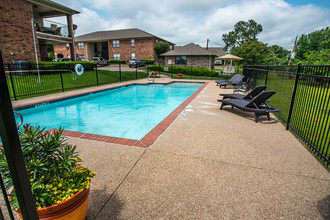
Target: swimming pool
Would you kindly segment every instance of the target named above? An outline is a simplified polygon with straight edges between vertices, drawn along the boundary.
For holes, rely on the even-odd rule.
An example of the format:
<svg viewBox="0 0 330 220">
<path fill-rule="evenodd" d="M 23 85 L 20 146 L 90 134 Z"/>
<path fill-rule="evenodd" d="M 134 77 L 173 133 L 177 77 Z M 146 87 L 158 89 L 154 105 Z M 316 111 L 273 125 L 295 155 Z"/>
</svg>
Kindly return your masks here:
<svg viewBox="0 0 330 220">
<path fill-rule="evenodd" d="M 99 92 L 84 95 L 50 103 L 44 103 L 28 108 L 17 110 L 24 116 L 24 123 L 29 123 L 32 125 L 39 125 L 47 129 L 63 127 L 66 130 L 116 137 L 132 139 L 138 140 L 142 138 L 190 96 L 201 87 L 204 83 L 189 83 L 175 82 L 168 84 L 160 84 L 130 85 Z"/>
</svg>

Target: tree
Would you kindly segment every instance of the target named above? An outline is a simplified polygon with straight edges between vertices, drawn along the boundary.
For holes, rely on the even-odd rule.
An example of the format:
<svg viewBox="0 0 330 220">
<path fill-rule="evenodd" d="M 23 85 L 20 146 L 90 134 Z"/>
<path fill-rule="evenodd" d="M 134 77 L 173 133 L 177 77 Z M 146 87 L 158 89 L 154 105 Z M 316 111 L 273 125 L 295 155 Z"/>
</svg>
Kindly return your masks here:
<svg viewBox="0 0 330 220">
<path fill-rule="evenodd" d="M 257 41 L 257 35 L 262 32 L 263 29 L 261 24 L 257 24 L 254 20 L 251 19 L 247 21 L 249 22 L 241 21 L 237 22 L 234 27 L 234 30 L 229 32 L 228 34 L 224 34 L 222 35 L 222 39 L 225 43 L 225 48 L 223 49 L 227 50 L 230 48 L 231 50 L 238 46 L 242 45 L 248 41 Z"/>
<path fill-rule="evenodd" d="M 283 47 L 277 45 L 273 45 L 268 48 L 279 58 L 287 58 L 288 54 L 290 54 L 290 51 L 283 48 Z"/>
<path fill-rule="evenodd" d="M 320 52 L 325 49 L 330 49 L 330 28 L 328 27 L 327 27 L 320 30 L 315 31 L 306 35 L 307 34 L 302 34 L 299 39 L 296 46 L 295 50 L 296 54 L 296 58 L 299 59 L 303 60 L 304 58 L 305 53 L 312 51 Z"/>
<path fill-rule="evenodd" d="M 167 52 L 169 49 L 169 43 L 164 41 L 159 42 L 155 43 L 154 48 L 154 49 L 156 53 L 157 58 L 161 57 L 160 56 L 160 54 Z"/>
<path fill-rule="evenodd" d="M 260 65 L 269 64 L 271 60 L 272 62 L 270 63 L 273 63 L 276 58 L 275 54 L 267 47 L 267 45 L 261 42 L 255 40 L 251 40 L 246 42 L 242 45 L 238 47 L 236 47 L 232 50 L 232 54 L 236 55 L 243 58 L 242 62 L 244 66 L 245 65 Z"/>
</svg>

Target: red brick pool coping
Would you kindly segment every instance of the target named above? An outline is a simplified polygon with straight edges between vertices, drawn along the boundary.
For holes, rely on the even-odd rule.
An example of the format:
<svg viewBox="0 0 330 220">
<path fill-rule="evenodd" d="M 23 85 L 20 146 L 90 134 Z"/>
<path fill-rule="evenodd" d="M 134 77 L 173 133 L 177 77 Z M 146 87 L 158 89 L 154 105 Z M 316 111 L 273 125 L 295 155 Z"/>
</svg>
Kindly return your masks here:
<svg viewBox="0 0 330 220">
<path fill-rule="evenodd" d="M 163 120 L 156 126 L 147 134 L 140 140 L 122 138 L 93 134 L 73 131 L 65 130 L 63 131 L 63 135 L 66 136 L 79 138 L 98 141 L 131 146 L 144 147 L 148 147 L 153 144 L 156 140 L 169 126 L 186 107 L 208 84 L 208 82 L 201 82 L 205 83 L 189 97 Z M 42 102 L 32 103 L 35 105 L 47 102 L 69 98 L 90 93 L 91 92 L 63 96 L 59 98 L 55 98 L 41 101 Z M 150 83 L 132 83 L 128 84 L 122 85 L 104 89 L 94 90 L 92 91 L 95 92 L 117 88 L 130 85 L 143 84 L 152 84 Z M 15 106 L 15 108 L 20 108 L 24 107 L 31 106 L 31 104 L 21 105 Z M 172 82 L 160 83 L 163 84 L 168 84 L 177 81 L 170 81 Z"/>
</svg>

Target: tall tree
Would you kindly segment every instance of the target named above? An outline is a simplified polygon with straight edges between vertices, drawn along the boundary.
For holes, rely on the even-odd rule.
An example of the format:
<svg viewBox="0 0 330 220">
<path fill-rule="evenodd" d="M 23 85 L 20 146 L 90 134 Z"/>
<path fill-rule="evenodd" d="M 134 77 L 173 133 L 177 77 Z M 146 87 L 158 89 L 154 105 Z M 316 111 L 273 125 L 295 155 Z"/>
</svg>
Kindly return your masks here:
<svg viewBox="0 0 330 220">
<path fill-rule="evenodd" d="M 276 45 L 273 45 L 269 47 L 270 50 L 274 52 L 275 55 L 279 58 L 286 58 L 290 52 L 291 51 L 287 50 L 280 46 Z"/>
<path fill-rule="evenodd" d="M 304 58 L 304 54 L 310 51 L 313 51 L 320 52 L 325 49 L 330 49 L 330 28 L 328 27 L 315 31 L 306 35 L 307 34 L 302 34 L 299 39 L 297 43 L 295 51 L 296 51 L 296 58 L 299 59 L 303 60 Z"/>
<path fill-rule="evenodd" d="M 228 34 L 224 34 L 222 35 L 222 39 L 225 43 L 225 48 L 223 49 L 227 50 L 230 48 L 231 50 L 238 46 L 242 46 L 245 42 L 253 40 L 253 41 L 257 41 L 257 35 L 262 32 L 263 29 L 261 24 L 259 24 L 253 20 L 251 19 L 247 21 L 249 22 L 244 21 L 240 21 L 235 24 L 234 29 L 234 30 L 229 32 Z"/>
<path fill-rule="evenodd" d="M 232 54 L 236 55 L 243 58 L 242 63 L 244 65 L 259 65 L 268 64 L 270 60 L 275 59 L 276 57 L 274 53 L 267 47 L 267 45 L 261 42 L 254 40 L 253 40 L 245 42 L 242 46 L 236 47 L 232 50 Z"/>
<path fill-rule="evenodd" d="M 164 41 L 159 42 L 155 43 L 154 48 L 155 51 L 158 59 L 160 56 L 160 54 L 167 52 L 169 49 L 169 43 Z"/>
</svg>

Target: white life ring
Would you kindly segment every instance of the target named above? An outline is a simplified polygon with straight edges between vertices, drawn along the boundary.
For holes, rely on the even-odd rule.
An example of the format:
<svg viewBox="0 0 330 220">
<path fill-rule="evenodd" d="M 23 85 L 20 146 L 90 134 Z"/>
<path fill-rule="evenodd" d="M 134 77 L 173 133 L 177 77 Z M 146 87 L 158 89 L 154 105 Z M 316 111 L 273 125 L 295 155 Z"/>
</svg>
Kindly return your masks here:
<svg viewBox="0 0 330 220">
<path fill-rule="evenodd" d="M 84 72 L 84 67 L 80 64 L 76 64 L 75 67 L 75 71 L 78 76 L 82 75 Z"/>
</svg>

